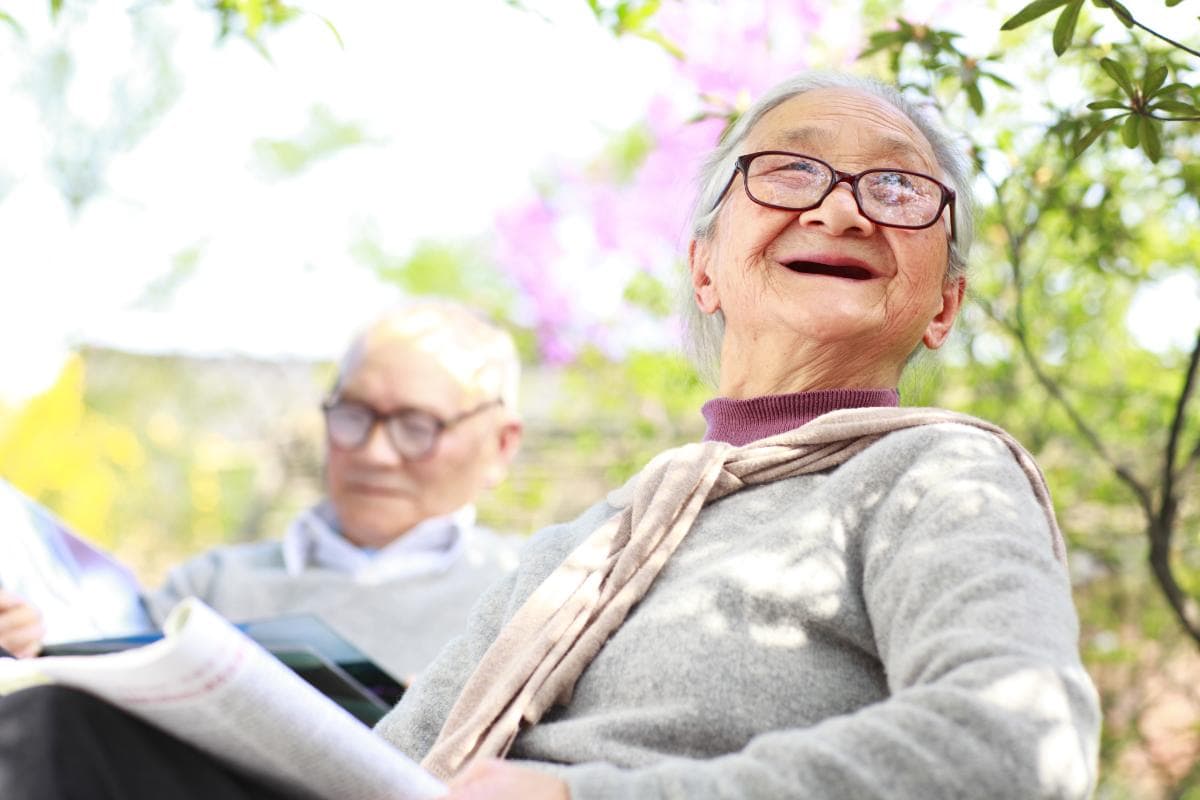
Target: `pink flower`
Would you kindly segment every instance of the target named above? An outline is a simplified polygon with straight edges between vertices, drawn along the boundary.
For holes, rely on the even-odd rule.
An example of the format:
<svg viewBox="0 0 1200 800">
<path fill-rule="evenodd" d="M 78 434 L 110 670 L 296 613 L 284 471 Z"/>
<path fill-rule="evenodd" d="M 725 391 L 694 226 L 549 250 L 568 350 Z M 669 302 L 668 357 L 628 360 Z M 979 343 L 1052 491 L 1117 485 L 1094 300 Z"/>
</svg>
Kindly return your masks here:
<svg viewBox="0 0 1200 800">
<path fill-rule="evenodd" d="M 654 145 L 631 178 L 620 179 L 615 164 L 599 159 L 591 164 L 556 168 L 552 194 L 499 214 L 495 226 L 494 257 L 522 293 L 520 315 L 537 334 L 542 357 L 553 364 L 570 361 L 587 345 L 595 346 L 607 353 L 619 353 L 629 332 L 655 330 L 668 339 L 678 327 L 675 319 L 654 322 L 643 309 L 629 306 L 617 321 L 610 309 L 621 298 L 601 295 L 618 291 L 642 271 L 673 287 L 686 250 L 693 175 L 724 129 L 727 115 L 783 77 L 805 67 L 812 39 L 824 20 L 824 9 L 814 0 L 725 0 L 717 3 L 666 3 L 653 20 L 657 28 L 687 54 L 676 66 L 686 92 L 655 97 L 646 110 L 645 125 Z M 580 219 L 588 235 L 580 237 Z"/>
</svg>

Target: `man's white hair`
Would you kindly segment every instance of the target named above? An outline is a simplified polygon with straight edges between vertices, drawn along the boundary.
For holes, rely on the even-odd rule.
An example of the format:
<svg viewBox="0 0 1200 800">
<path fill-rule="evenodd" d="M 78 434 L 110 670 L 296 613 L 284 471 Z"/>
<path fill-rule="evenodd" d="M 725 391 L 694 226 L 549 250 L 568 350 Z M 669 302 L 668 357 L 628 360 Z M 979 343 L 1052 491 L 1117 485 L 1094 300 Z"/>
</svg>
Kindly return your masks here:
<svg viewBox="0 0 1200 800">
<path fill-rule="evenodd" d="M 520 374 L 520 362 L 516 346 L 510 334 L 479 311 L 454 301 L 421 299 L 393 307 L 384 313 L 355 336 L 341 360 L 334 389 L 335 395 L 345 378 L 353 372 L 370 349 L 389 342 L 402 342 L 431 354 L 465 387 L 478 392 L 482 399 L 499 398 L 510 415 L 517 415 Z"/>
</svg>

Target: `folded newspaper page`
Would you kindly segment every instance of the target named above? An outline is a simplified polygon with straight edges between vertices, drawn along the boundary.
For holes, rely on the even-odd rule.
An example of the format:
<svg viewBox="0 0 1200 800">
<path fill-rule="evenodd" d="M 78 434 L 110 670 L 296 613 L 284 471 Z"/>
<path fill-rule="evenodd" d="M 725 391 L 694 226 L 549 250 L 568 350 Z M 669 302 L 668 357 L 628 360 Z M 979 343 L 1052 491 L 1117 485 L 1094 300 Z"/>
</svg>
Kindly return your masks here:
<svg viewBox="0 0 1200 800">
<path fill-rule="evenodd" d="M 27 660 L 0 659 L 0 695 L 41 683 L 56 682 L 89 691 L 229 763 L 289 789 L 332 800 L 376 799 L 419 800 L 438 797 L 447 792 L 444 785 L 315 689 L 196 598 L 183 600 L 171 613 L 164 626 L 165 638 L 138 648 L 104 655 L 47 657 Z"/>
</svg>

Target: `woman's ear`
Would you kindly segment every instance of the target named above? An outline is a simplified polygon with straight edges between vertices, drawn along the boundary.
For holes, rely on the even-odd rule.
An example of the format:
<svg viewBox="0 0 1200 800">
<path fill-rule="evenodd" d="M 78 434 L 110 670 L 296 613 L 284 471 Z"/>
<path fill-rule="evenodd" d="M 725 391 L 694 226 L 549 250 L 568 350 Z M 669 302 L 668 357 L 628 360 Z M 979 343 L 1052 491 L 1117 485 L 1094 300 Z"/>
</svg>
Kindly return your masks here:
<svg viewBox="0 0 1200 800">
<path fill-rule="evenodd" d="M 922 338 L 923 342 L 928 349 L 933 350 L 940 348 L 949 335 L 955 320 L 961 308 L 966 286 L 966 276 L 960 276 L 943 283 L 941 294 L 941 305 L 940 309 L 930 322 Z"/>
<path fill-rule="evenodd" d="M 706 314 L 711 314 L 720 309 L 719 296 L 716 285 L 710 273 L 710 265 L 711 261 L 709 245 L 706 241 L 693 239 L 689 245 L 688 260 L 695 301 L 699 309 Z"/>
</svg>

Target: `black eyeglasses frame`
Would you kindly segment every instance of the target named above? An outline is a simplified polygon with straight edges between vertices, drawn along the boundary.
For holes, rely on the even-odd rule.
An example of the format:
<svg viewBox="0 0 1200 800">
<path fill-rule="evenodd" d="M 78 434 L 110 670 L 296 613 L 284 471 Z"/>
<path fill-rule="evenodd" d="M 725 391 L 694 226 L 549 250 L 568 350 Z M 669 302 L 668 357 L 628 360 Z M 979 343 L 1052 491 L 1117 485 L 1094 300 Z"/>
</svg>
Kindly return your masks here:
<svg viewBox="0 0 1200 800">
<path fill-rule="evenodd" d="M 805 212 L 820 206 L 834 190 L 839 183 L 847 182 L 860 213 L 874 224 L 900 229 L 917 230 L 931 227 L 938 222 L 946 208 L 950 206 L 951 241 L 956 241 L 956 192 L 931 175 L 911 170 L 896 168 L 873 168 L 857 173 L 850 173 L 837 169 L 824 160 L 810 155 L 778 150 L 765 150 L 741 155 L 736 159 L 733 171 L 709 212 L 716 210 L 724 200 L 739 172 L 742 174 L 744 191 L 751 201 L 763 207 L 787 211 Z M 941 198 L 937 213 L 929 223 L 920 225 L 907 225 L 878 221 L 864 209 L 858 190 L 859 181 L 865 176 L 878 173 L 896 173 L 915 176 L 931 181 L 941 189 Z M 820 164 L 827 168 L 834 176 L 830 184 L 815 203 L 802 208 L 773 204 L 763 201 L 754 196 L 749 187 L 749 165 L 755 158 L 766 155 L 782 155 L 806 159 Z"/>
<path fill-rule="evenodd" d="M 464 421 L 493 407 L 503 405 L 503 398 L 494 398 L 446 419 L 441 418 L 432 412 L 423 409 L 407 407 L 384 413 L 380 412 L 372 406 L 359 400 L 349 399 L 334 395 L 322 402 L 321 407 L 326 423 L 326 430 L 329 431 L 329 414 L 339 406 L 346 404 L 352 404 L 365 410 L 371 417 L 370 423 L 358 444 L 347 446 L 334 442 L 332 434 L 328 436 L 332 445 L 342 450 L 354 451 L 362 448 L 369 442 L 377 426 L 383 424 L 389 442 L 403 458 L 413 461 L 418 461 L 428 459 L 436 449 L 441 436 L 448 430 Z M 391 420 L 415 413 L 420 414 L 432 420 L 434 424 L 434 432 L 427 447 L 419 453 L 408 453 L 392 432 L 392 428 L 386 424 Z"/>
</svg>

